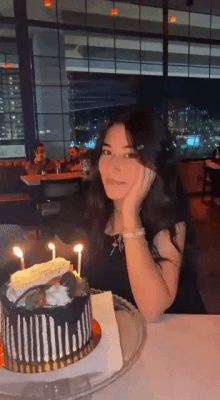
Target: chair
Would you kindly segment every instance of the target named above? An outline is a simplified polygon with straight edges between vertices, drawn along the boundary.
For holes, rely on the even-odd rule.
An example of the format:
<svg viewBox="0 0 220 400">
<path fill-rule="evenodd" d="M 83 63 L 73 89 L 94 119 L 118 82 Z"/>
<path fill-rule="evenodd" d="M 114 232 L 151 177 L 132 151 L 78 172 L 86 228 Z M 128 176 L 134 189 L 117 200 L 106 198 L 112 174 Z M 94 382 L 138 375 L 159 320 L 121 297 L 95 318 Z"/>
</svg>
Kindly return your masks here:
<svg viewBox="0 0 220 400">
<path fill-rule="evenodd" d="M 38 202 L 38 207 L 43 217 L 52 216 L 57 215 L 60 210 L 61 202 L 73 194 L 80 190 L 80 178 L 75 178 L 69 180 L 65 179 L 59 180 L 56 179 L 52 180 L 41 180 L 39 196 Z"/>
<path fill-rule="evenodd" d="M 207 192 L 206 191 L 208 185 L 208 193 L 212 192 L 211 193 L 211 199 L 213 202 L 212 190 L 211 185 L 211 181 L 209 177 L 209 172 L 210 168 L 206 165 L 206 160 L 204 160 L 204 175 L 203 184 L 202 195 L 202 199 L 204 199 L 204 195 L 205 196 Z"/>
</svg>

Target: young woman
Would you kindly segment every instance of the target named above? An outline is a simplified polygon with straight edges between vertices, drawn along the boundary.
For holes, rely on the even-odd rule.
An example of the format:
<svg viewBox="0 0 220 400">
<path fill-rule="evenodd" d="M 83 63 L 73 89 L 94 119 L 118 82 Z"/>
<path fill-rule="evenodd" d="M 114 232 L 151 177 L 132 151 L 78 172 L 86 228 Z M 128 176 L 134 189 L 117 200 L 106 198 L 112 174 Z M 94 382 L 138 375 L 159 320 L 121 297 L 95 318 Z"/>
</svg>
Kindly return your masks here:
<svg viewBox="0 0 220 400">
<path fill-rule="evenodd" d="M 135 304 L 148 321 L 155 321 L 165 312 L 199 313 L 205 311 L 197 289 L 196 278 L 192 248 L 193 238 L 189 224 L 189 216 L 186 197 L 176 176 L 175 161 L 172 153 L 170 136 L 162 120 L 157 115 L 141 109 L 122 110 L 112 117 L 107 127 L 102 134 L 96 148 L 96 156 L 94 162 L 97 168 L 86 196 L 83 223 L 85 235 L 80 236 L 85 245 L 83 273 L 87 278 L 91 287 L 110 290 Z M 65 235 L 74 240 L 67 226 L 59 231 L 62 240 L 67 242 Z M 75 230 L 76 237 L 79 231 Z"/>
</svg>

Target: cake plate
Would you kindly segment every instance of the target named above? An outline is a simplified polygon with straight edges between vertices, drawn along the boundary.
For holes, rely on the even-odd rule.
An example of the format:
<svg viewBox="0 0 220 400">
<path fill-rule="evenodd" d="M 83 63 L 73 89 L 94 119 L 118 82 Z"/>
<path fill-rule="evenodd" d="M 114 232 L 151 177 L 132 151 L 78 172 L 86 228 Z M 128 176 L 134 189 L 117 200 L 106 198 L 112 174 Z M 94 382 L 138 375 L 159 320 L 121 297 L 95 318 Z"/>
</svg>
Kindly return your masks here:
<svg viewBox="0 0 220 400">
<path fill-rule="evenodd" d="M 110 374 L 102 373 L 94 373 L 66 379 L 62 379 L 51 382 L 34 382 L 24 385 L 20 383 L 16 383 L 6 390 L 2 390 L 0 384 L 0 400 L 50 400 L 54 399 L 61 400 L 77 400 L 75 399 L 91 400 L 94 393 L 113 383 L 128 371 L 136 361 L 140 355 L 144 346 L 147 337 L 146 326 L 146 322 L 138 310 L 130 303 L 117 295 L 113 295 L 113 301 L 120 338 L 121 347 L 123 359 L 123 366 L 119 371 Z M 101 291 L 92 289 L 90 293 L 95 294 L 103 293 Z M 23 385 L 22 394 L 15 394 L 21 392 L 19 385 Z M 0 381 L 1 379 L 1 367 L 0 369 Z"/>
</svg>

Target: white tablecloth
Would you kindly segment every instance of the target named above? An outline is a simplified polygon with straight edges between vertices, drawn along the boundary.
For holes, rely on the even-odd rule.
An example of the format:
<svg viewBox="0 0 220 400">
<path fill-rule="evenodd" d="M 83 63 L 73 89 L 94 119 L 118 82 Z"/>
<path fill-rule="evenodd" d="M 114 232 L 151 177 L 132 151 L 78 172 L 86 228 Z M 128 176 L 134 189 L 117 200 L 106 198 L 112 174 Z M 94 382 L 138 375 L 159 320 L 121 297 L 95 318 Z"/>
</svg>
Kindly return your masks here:
<svg viewBox="0 0 220 400">
<path fill-rule="evenodd" d="M 204 315 L 165 315 L 160 322 L 148 324 L 147 327 L 148 335 L 145 347 L 140 357 L 130 370 L 116 382 L 93 395 L 92 400 L 175 400 L 216 400 L 220 398 L 220 316 Z M 124 315 L 124 324 L 126 324 L 126 315 Z"/>
</svg>

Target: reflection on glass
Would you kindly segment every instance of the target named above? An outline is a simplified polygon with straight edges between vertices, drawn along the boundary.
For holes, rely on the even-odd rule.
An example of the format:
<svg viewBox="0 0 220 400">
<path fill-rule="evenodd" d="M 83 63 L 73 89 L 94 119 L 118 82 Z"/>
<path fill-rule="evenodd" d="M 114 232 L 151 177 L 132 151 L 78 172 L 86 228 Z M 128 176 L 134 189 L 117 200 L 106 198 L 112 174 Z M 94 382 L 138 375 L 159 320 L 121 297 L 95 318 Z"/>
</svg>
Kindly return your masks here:
<svg viewBox="0 0 220 400">
<path fill-rule="evenodd" d="M 61 51 L 64 57 L 67 58 L 75 58 L 84 59 L 88 58 L 87 47 L 87 33 L 83 31 L 73 30 L 75 31 L 60 31 L 60 35 L 62 35 L 64 40 L 60 40 Z"/>
<path fill-rule="evenodd" d="M 215 45 L 212 45 L 211 48 L 211 54 L 210 67 L 211 65 L 210 72 L 210 78 L 220 78 L 220 47 Z"/>
<path fill-rule="evenodd" d="M 55 58 L 43 57 L 35 57 L 33 58 L 33 62 L 35 77 L 35 84 L 38 85 L 60 85 L 60 76 L 59 59 L 54 57 Z"/>
<path fill-rule="evenodd" d="M 169 59 L 168 68 L 168 76 L 188 76 L 188 62 L 189 44 L 184 42 L 173 41 L 169 41 L 168 46 L 168 61 Z"/>
<path fill-rule="evenodd" d="M 162 40 L 158 39 L 151 39 L 141 38 L 141 74 L 144 75 L 162 75 L 163 73 L 162 60 L 162 53 L 163 50 L 162 45 Z"/>
<path fill-rule="evenodd" d="M 132 62 L 140 61 L 140 38 L 117 36 L 116 39 L 116 60 L 121 61 L 128 61 Z"/>
<path fill-rule="evenodd" d="M 139 29 L 139 5 L 137 4 L 128 3 L 116 1 L 114 3 L 114 7 L 118 10 L 118 14 L 116 18 L 115 19 L 115 27 L 116 29 L 137 30 Z"/>
<path fill-rule="evenodd" d="M 141 66 L 141 74 L 144 75 L 163 75 L 163 67 L 162 65 L 154 64 L 142 63 Z"/>
<path fill-rule="evenodd" d="M 190 48 L 189 46 L 190 54 L 190 66 L 194 66 L 209 67 L 210 55 L 210 45 L 203 44 L 199 44 L 195 43 L 194 44 L 190 43 Z"/>
<path fill-rule="evenodd" d="M 170 35 L 187 36 L 188 36 L 189 26 L 188 28 L 189 22 L 189 12 L 186 12 L 174 10 L 168 10 L 169 32 Z M 174 23 L 171 22 L 171 17 L 174 16 L 177 18 L 177 21 Z"/>
<path fill-rule="evenodd" d="M 210 24 L 211 18 L 210 20 L 210 15 L 196 13 L 190 12 L 190 36 L 193 37 L 206 38 L 210 38 Z"/>
<path fill-rule="evenodd" d="M 113 1 L 111 0 L 87 0 L 87 21 L 88 25 L 92 26 L 108 28 L 113 28 L 114 26 L 114 17 L 111 16 L 111 10 L 113 7 Z"/>
<path fill-rule="evenodd" d="M 81 25 L 85 25 L 86 17 L 85 13 L 86 11 L 86 7 L 85 0 L 63 0 L 59 2 L 57 2 L 58 10 L 58 21 L 64 23 L 69 23 Z"/>
<path fill-rule="evenodd" d="M 89 40 L 89 57 L 90 59 L 103 60 L 114 60 L 115 57 L 114 52 L 114 36 L 112 35 L 93 33 L 91 33 L 88 38 Z"/>
<path fill-rule="evenodd" d="M 40 1 L 32 0 L 26 0 L 27 6 L 27 15 L 28 19 L 40 20 L 45 21 L 55 22 L 57 21 L 56 16 L 56 0 L 52 1 L 50 7 L 45 7 L 44 0 Z"/>
<path fill-rule="evenodd" d="M 2 0 L 0 4 L 0 15 L 6 17 L 14 17 L 14 0 Z"/>
<path fill-rule="evenodd" d="M 162 30 L 163 12 L 162 8 L 153 7 L 145 6 L 141 6 L 140 11 L 140 16 L 141 20 L 140 23 L 140 27 L 141 31 L 147 32 L 158 33 L 162 33 Z"/>
<path fill-rule="evenodd" d="M 213 15 L 211 19 L 211 38 L 214 39 L 220 39 L 220 16 L 217 16 Z"/>
<path fill-rule="evenodd" d="M 38 113 L 62 113 L 61 96 L 61 87 L 57 86 L 36 86 L 35 91 L 37 110 Z"/>
<path fill-rule="evenodd" d="M 31 43 L 33 55 L 37 56 L 54 57 L 58 57 L 59 53 L 58 48 L 58 31 L 55 29 L 45 28 L 29 27 L 29 36 L 31 40 Z"/>
</svg>

